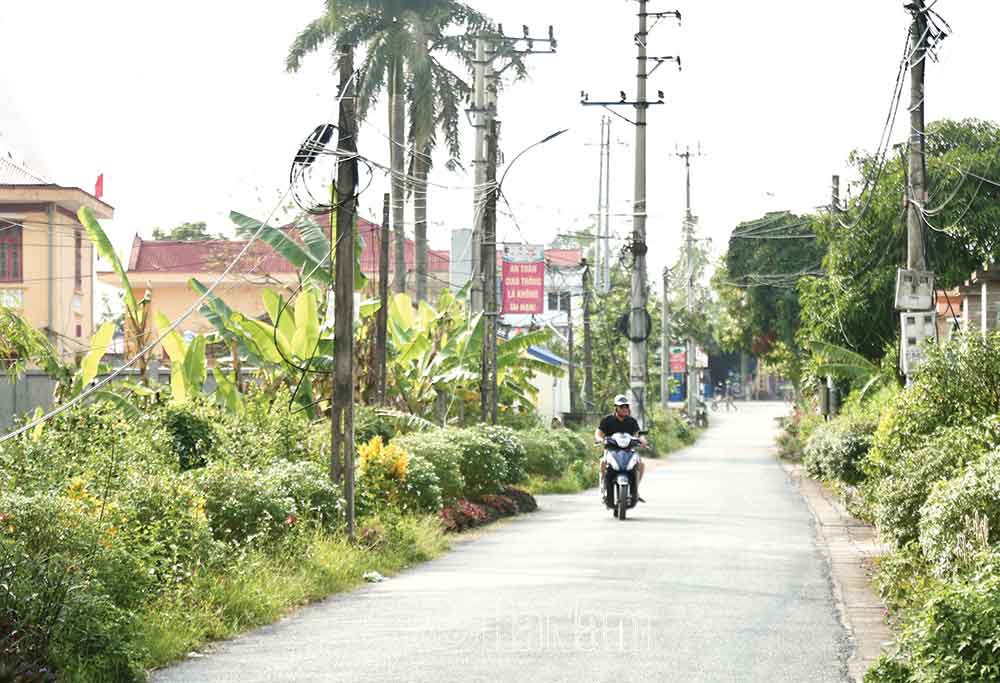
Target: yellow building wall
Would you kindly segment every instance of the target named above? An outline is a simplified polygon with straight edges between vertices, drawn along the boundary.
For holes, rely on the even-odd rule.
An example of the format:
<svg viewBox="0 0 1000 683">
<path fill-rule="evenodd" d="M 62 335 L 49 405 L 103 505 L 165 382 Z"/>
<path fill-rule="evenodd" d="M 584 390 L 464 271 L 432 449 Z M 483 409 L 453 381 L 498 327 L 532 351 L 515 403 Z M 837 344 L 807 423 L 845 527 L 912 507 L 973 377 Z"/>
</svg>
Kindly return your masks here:
<svg viewBox="0 0 1000 683">
<path fill-rule="evenodd" d="M 0 288 L 10 291 L 20 291 L 23 315 L 37 330 L 49 327 L 49 289 L 52 288 L 52 329 L 56 332 L 52 340 L 57 349 L 68 358 L 89 349 L 89 339 L 93 332 L 93 294 L 94 290 L 93 269 L 93 247 L 84 232 L 82 246 L 82 287 L 77 288 L 74 280 L 75 250 L 74 231 L 83 228 L 74 217 L 56 209 L 52 215 L 52 231 L 50 236 L 48 213 L 43 205 L 35 209 L 11 214 L 9 219 L 17 218 L 22 224 L 22 283 L 0 283 Z M 52 256 L 51 279 L 49 260 L 50 243 Z M 77 336 L 77 324 L 81 329 Z"/>
</svg>

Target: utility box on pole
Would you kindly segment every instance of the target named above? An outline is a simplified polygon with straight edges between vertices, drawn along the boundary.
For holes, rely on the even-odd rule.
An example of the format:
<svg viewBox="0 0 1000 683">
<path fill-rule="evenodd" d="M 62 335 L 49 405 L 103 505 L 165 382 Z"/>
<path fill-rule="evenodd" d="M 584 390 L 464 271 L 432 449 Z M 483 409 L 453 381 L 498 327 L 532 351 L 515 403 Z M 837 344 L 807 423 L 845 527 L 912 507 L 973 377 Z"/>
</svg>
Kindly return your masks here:
<svg viewBox="0 0 1000 683">
<path fill-rule="evenodd" d="M 901 312 L 901 342 L 900 367 L 903 373 L 908 377 L 912 375 L 923 361 L 926 355 L 923 346 L 924 342 L 929 339 L 936 340 L 937 335 L 936 312 L 932 311 Z"/>
<path fill-rule="evenodd" d="M 898 269 L 897 274 L 895 294 L 895 309 L 906 311 L 930 311 L 933 307 L 934 283 L 934 273 L 929 271 Z"/>
</svg>

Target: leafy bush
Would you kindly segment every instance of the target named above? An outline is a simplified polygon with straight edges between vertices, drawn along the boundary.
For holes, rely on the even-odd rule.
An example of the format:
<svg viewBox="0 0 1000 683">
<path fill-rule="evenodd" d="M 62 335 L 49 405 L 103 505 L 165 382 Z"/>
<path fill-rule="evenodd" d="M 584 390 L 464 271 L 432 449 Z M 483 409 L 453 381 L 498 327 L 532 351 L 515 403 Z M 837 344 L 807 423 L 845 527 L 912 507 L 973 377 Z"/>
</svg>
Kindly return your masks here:
<svg viewBox="0 0 1000 683">
<path fill-rule="evenodd" d="M 384 443 L 388 443 L 397 435 L 397 431 L 391 422 L 378 414 L 375 409 L 367 406 L 357 406 L 354 417 L 355 442 L 360 445 L 369 443 L 376 436 L 381 437 Z"/>
<path fill-rule="evenodd" d="M 797 405 L 791 415 L 783 421 L 783 428 L 778 434 L 776 441 L 780 457 L 793 462 L 798 462 L 803 459 L 805 445 L 814 430 L 823 424 L 823 418 L 802 405 Z"/>
<path fill-rule="evenodd" d="M 1000 437 L 1000 421 L 993 419 L 975 427 L 966 426 L 941 429 L 918 448 L 901 452 L 890 461 L 884 461 L 882 466 L 871 471 L 869 480 L 862 489 L 873 518 L 884 538 L 900 546 L 917 539 L 918 535 L 921 510 L 935 483 L 956 476 L 967 463 L 975 460 L 995 445 Z"/>
<path fill-rule="evenodd" d="M 466 484 L 465 492 L 468 497 L 476 497 L 489 494 L 499 493 L 507 479 L 507 461 L 502 452 L 500 446 L 489 439 L 481 432 L 475 429 L 455 429 L 453 430 L 444 430 L 461 451 L 460 469 Z"/>
<path fill-rule="evenodd" d="M 266 467 L 279 460 L 297 461 L 312 460 L 318 463 L 329 454 L 329 424 L 312 425 L 306 413 L 297 406 L 290 405 L 291 393 L 283 388 L 266 397 L 250 392 L 244 412 L 232 414 L 212 406 L 199 407 L 202 415 L 209 416 L 216 425 L 217 441 L 215 451 L 210 458 L 213 462 L 220 461 L 236 466 L 255 467 Z"/>
<path fill-rule="evenodd" d="M 461 468 L 462 450 L 452 437 L 453 430 L 433 430 L 435 431 L 413 433 L 395 438 L 392 443 L 413 456 L 421 458 L 432 466 L 437 477 L 443 504 L 451 504 L 464 494 L 465 482 Z"/>
<path fill-rule="evenodd" d="M 295 516 L 304 517 L 329 527 L 338 523 L 342 517 L 344 502 L 339 490 L 331 481 L 326 470 L 321 466 L 312 462 L 292 462 L 279 460 L 264 471 L 262 476 L 275 490 L 283 492 L 295 502 Z"/>
<path fill-rule="evenodd" d="M 899 454 L 919 448 L 928 437 L 941 428 L 971 425 L 1000 412 L 1000 333 L 994 332 L 984 339 L 980 334 L 959 335 L 941 347 L 929 346 L 926 360 L 917 372 L 911 385 L 888 406 L 876 433 L 869 462 L 870 471 L 888 466 Z"/>
<path fill-rule="evenodd" d="M 503 483 L 513 484 L 523 480 L 526 475 L 525 469 L 526 451 L 519 434 L 509 427 L 497 425 L 480 425 L 475 428 L 486 438 L 498 447 L 506 462 L 506 472 Z"/>
<path fill-rule="evenodd" d="M 1000 557 L 995 552 L 977 557 L 976 566 L 967 577 L 935 584 L 924 605 L 905 620 L 898 638 L 898 652 L 883 656 L 865 678 L 865 682 L 953 683 L 1000 681 Z"/>
<path fill-rule="evenodd" d="M 536 475 L 547 478 L 556 478 L 562 475 L 571 459 L 572 455 L 559 448 L 554 447 L 554 438 L 551 431 L 543 428 L 536 428 L 519 434 L 525 449 L 525 470 L 528 475 Z"/>
<path fill-rule="evenodd" d="M 359 473 L 358 484 L 358 504 L 360 512 L 367 514 L 388 508 L 393 508 L 400 511 L 416 511 L 435 512 L 441 508 L 441 491 L 438 478 L 433 466 L 423 458 L 409 453 L 396 443 L 385 445 L 380 435 L 358 448 Z"/>
<path fill-rule="evenodd" d="M 550 430 L 551 438 L 561 455 L 571 460 L 584 460 L 590 457 L 596 457 L 596 452 L 581 435 L 571 430 L 563 428 L 558 428 Z"/>
<path fill-rule="evenodd" d="M 183 407 L 170 407 L 163 411 L 163 420 L 172 441 L 172 447 L 177 456 L 180 470 L 183 471 L 203 467 L 207 464 L 207 456 L 212 451 L 216 439 L 212 424 L 209 420 L 182 406 Z"/>
<path fill-rule="evenodd" d="M 816 428 L 805 445 L 803 455 L 803 465 L 810 475 L 817 478 L 838 480 L 851 485 L 857 484 L 864 478 L 861 468 L 862 461 L 869 451 L 873 435 L 877 426 L 877 420 L 862 414 L 845 414 L 840 417 L 825 423 Z"/>
<path fill-rule="evenodd" d="M 133 679 L 142 673 L 130 645 L 137 625 L 134 609 L 146 597 L 143 588 L 149 584 L 142 562 L 114 537 L 113 527 L 84 502 L 53 495 L 26 496 L 5 492 L 0 495 L 0 613 L 0 630 L 20 633 L 14 640 L 0 640 L 0 661 L 16 661 L 20 667 L 52 666 L 65 678 L 73 679 L 72 671 L 84 662 L 104 679 Z"/>
<path fill-rule="evenodd" d="M 1000 538 L 1000 452 L 995 451 L 967 467 L 962 475 L 948 481 L 940 483 L 934 488 L 920 512 L 920 545 L 927 560 L 938 575 L 945 575 L 955 568 L 956 564 L 964 561 Z"/>
<path fill-rule="evenodd" d="M 690 427 L 672 410 L 664 410 L 658 407 L 650 411 L 648 428 L 650 445 L 656 455 L 664 455 L 694 442 L 694 434 Z"/>
</svg>

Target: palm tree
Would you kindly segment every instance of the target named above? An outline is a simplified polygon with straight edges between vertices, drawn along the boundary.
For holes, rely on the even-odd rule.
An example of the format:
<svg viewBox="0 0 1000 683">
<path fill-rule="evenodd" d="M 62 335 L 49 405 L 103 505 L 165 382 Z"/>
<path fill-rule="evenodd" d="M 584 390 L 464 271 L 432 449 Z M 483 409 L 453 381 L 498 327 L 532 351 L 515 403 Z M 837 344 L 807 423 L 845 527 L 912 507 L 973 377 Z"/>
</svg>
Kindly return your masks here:
<svg viewBox="0 0 1000 683">
<path fill-rule="evenodd" d="M 395 243 L 394 291 L 405 291 L 404 212 L 406 132 L 406 96 L 410 97 L 415 149 L 421 151 L 413 157 L 422 160 L 412 167 L 419 187 L 416 246 L 422 288 L 426 293 L 426 175 L 429 168 L 429 152 L 433 150 L 434 130 L 443 122 L 453 157 L 457 155 L 459 101 L 469 88 L 460 78 L 443 67 L 432 54 L 438 49 L 459 55 L 459 41 L 443 34 L 448 27 L 483 28 L 489 23 L 485 17 L 463 3 L 453 0 L 326 0 L 324 14 L 312 22 L 298 35 L 290 48 L 286 63 L 287 71 L 297 71 L 304 56 L 328 42 L 336 45 L 345 42 L 366 47 L 366 54 L 359 72 L 358 95 L 358 114 L 363 120 L 384 88 L 389 94 L 389 133 L 393 224 Z M 413 85 L 417 82 L 435 84 L 434 94 Z"/>
</svg>

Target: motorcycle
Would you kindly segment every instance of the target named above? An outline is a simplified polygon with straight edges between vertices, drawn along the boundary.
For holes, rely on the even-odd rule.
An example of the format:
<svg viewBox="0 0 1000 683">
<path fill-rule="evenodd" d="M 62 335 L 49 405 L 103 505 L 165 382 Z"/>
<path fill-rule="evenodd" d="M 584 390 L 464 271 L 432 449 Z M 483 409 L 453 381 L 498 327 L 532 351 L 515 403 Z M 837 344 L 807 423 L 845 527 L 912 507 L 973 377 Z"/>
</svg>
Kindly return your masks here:
<svg viewBox="0 0 1000 683">
<path fill-rule="evenodd" d="M 604 442 L 605 450 L 603 459 L 606 464 L 606 473 L 601 487 L 602 497 L 607 507 L 611 507 L 615 517 L 622 521 L 626 520 L 627 510 L 637 505 L 636 485 L 637 469 L 640 459 L 637 449 L 641 442 L 639 438 L 624 433 L 606 436 Z M 611 495 L 609 500 L 609 490 Z"/>
</svg>

